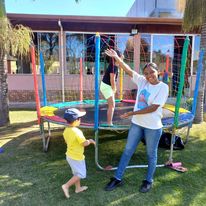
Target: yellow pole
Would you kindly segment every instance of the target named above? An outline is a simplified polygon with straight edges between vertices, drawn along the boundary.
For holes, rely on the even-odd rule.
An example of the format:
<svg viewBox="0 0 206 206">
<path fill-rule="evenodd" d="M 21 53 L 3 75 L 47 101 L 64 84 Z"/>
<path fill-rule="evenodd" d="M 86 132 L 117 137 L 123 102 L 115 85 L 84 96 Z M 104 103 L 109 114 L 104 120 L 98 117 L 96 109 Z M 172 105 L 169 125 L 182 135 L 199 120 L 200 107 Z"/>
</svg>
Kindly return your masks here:
<svg viewBox="0 0 206 206">
<path fill-rule="evenodd" d="M 120 68 L 120 79 L 119 77 L 120 81 L 119 84 L 120 82 L 119 86 L 120 84 L 120 92 L 119 99 L 122 100 L 123 98 L 123 70 L 124 69 Z"/>
</svg>

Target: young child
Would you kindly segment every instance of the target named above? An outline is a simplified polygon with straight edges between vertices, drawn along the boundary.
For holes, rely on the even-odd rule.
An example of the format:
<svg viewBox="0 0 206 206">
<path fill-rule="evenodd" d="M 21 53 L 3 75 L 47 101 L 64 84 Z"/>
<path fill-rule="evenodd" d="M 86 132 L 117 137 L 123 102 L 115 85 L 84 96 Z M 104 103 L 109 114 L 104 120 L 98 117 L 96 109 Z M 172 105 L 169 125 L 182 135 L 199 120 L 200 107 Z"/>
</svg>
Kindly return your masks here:
<svg viewBox="0 0 206 206">
<path fill-rule="evenodd" d="M 95 141 L 92 139 L 86 140 L 81 130 L 77 128 L 80 125 L 81 117 L 85 115 L 86 113 L 87 112 L 82 112 L 77 109 L 73 108 L 69 109 L 67 109 L 64 114 L 64 119 L 66 119 L 70 127 L 66 127 L 63 133 L 63 136 L 67 145 L 66 158 L 67 161 L 71 168 L 73 175 L 73 176 L 69 181 L 62 185 L 62 189 L 66 198 L 69 198 L 69 188 L 73 185 L 75 185 L 75 192 L 77 193 L 85 191 L 88 187 L 86 186 L 81 186 L 80 181 L 80 179 L 86 178 L 86 168 L 84 152 L 84 147 L 89 146 L 87 145 L 94 144 L 95 146 Z"/>
</svg>

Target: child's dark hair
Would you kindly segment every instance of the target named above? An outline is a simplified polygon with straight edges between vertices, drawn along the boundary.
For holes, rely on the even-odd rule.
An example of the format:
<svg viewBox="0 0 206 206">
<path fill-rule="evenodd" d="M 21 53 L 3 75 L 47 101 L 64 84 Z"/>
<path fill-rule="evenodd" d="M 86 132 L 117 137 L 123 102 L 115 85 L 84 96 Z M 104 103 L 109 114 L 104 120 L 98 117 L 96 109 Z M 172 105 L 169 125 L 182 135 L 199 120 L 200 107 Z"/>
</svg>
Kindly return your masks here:
<svg viewBox="0 0 206 206">
<path fill-rule="evenodd" d="M 158 71 L 158 68 L 156 64 L 152 62 L 148 63 L 146 63 L 143 68 L 143 71 L 146 69 L 144 68 L 151 67 L 156 70 Z"/>
</svg>

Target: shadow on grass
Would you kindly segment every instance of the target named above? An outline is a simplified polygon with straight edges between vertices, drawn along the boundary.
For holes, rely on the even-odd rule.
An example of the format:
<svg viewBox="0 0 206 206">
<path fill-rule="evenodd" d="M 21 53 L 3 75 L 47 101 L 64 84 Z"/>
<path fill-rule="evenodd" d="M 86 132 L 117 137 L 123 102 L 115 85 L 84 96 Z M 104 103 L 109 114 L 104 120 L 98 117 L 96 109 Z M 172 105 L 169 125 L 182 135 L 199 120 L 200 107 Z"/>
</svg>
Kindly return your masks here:
<svg viewBox="0 0 206 206">
<path fill-rule="evenodd" d="M 38 128 L 38 125 L 36 120 L 34 121 L 19 123 L 14 123 L 6 127 L 0 127 L 0 134 L 3 133 L 7 133 L 11 132 L 14 133 L 18 130 L 32 127 L 34 126 Z"/>
<path fill-rule="evenodd" d="M 38 131 L 32 132 L 26 132 L 8 143 L 4 146 L 5 152 L 0 155 L 0 165 L 1 169 L 0 180 L 0 205 L 35 205 L 93 205 L 175 205 L 204 205 L 206 200 L 205 196 L 206 188 L 206 181 L 204 177 L 205 165 L 205 154 L 206 142 L 194 136 L 190 136 L 190 141 L 184 150 L 174 152 L 174 160 L 182 161 L 189 170 L 187 173 L 180 173 L 164 168 L 158 168 L 156 172 L 155 181 L 152 191 L 147 194 L 140 194 L 138 190 L 147 169 L 130 169 L 126 170 L 124 181 L 125 181 L 124 187 L 118 187 L 115 191 L 109 192 L 104 191 L 103 188 L 113 174 L 113 171 L 100 171 L 96 169 L 94 157 L 94 147 L 90 146 L 85 149 L 86 163 L 87 161 L 88 176 L 82 183 L 89 186 L 88 191 L 80 194 L 74 194 L 74 187 L 70 191 L 71 197 L 69 200 L 65 199 L 60 187 L 64 183 L 72 176 L 71 171 L 67 164 L 65 157 L 66 146 L 62 137 L 62 130 L 53 133 L 48 153 L 42 152 L 42 143 Z M 117 134 L 113 138 L 109 132 L 103 132 L 100 137 L 99 151 L 101 155 L 101 159 L 103 166 L 112 163 L 117 165 L 125 144 L 125 139 Z M 145 151 L 145 147 L 141 144 L 131 161 L 131 164 L 146 163 Z M 168 159 L 169 151 L 160 149 L 159 152 L 159 162 L 164 162 Z M 93 137 L 93 132 L 85 132 L 87 138 Z"/>
</svg>

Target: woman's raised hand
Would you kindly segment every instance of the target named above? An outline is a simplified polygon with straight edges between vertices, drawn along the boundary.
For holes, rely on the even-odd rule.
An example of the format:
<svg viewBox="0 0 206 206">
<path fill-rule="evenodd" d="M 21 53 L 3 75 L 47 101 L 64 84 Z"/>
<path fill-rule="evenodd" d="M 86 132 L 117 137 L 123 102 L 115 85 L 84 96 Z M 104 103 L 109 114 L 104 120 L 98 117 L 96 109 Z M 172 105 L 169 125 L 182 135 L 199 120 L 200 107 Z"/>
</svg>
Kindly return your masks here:
<svg viewBox="0 0 206 206">
<path fill-rule="evenodd" d="M 105 49 L 105 54 L 106 54 L 111 57 L 115 57 L 114 58 L 119 56 L 116 54 L 118 53 L 115 53 L 117 52 L 112 49 L 107 49 L 106 51 Z"/>
</svg>

